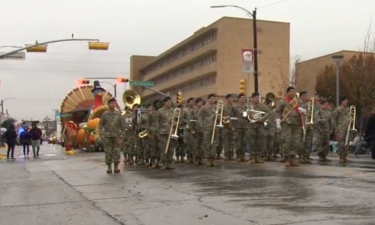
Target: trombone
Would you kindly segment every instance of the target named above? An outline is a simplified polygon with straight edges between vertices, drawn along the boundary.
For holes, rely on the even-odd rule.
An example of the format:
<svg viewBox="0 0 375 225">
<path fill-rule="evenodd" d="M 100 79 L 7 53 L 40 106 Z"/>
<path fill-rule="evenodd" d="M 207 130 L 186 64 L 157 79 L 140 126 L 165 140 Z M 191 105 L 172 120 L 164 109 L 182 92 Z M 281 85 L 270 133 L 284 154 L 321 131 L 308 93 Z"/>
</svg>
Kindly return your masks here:
<svg viewBox="0 0 375 225">
<path fill-rule="evenodd" d="M 179 108 L 175 108 L 173 114 L 173 115 L 171 119 L 171 127 L 170 129 L 168 138 L 164 154 L 167 154 L 170 144 L 171 137 L 173 139 L 177 139 L 179 137 L 177 133 L 178 131 L 179 124 L 181 115 L 181 109 Z M 173 132 L 174 125 L 176 125 L 175 129 Z M 177 121 L 175 123 L 175 121 L 177 117 Z"/>
<path fill-rule="evenodd" d="M 223 128 L 223 115 L 224 103 L 222 99 L 219 99 L 217 102 L 215 114 L 215 118 L 213 126 L 213 131 L 211 139 L 211 145 L 213 144 L 215 135 L 216 127 L 221 128 Z M 220 120 L 219 124 L 217 124 L 218 119 Z M 220 117 L 220 118 L 217 117 L 221 116 Z"/>
<path fill-rule="evenodd" d="M 350 114 L 350 119 L 347 130 L 345 141 L 345 146 L 348 146 L 349 142 L 350 131 L 356 131 L 356 127 L 355 129 L 356 123 L 356 107 L 353 105 L 352 104 L 349 108 Z"/>
<path fill-rule="evenodd" d="M 308 102 L 308 112 L 310 112 L 310 120 L 308 120 L 308 115 L 306 115 L 305 119 L 305 123 L 306 125 L 310 124 L 314 124 L 314 104 L 315 100 L 314 97 L 311 97 Z"/>
</svg>

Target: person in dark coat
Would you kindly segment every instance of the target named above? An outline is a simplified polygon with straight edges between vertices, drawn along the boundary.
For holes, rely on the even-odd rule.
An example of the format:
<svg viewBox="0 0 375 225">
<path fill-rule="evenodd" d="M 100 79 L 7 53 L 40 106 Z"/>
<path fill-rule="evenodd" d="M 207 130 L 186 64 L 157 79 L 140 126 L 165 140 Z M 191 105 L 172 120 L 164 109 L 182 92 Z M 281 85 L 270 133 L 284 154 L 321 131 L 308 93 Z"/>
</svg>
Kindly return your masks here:
<svg viewBox="0 0 375 225">
<path fill-rule="evenodd" d="M 364 135 L 364 139 L 368 144 L 370 147 L 371 152 L 372 156 L 372 159 L 375 159 L 375 109 L 373 109 L 370 116 L 369 117 L 367 122 L 366 129 Z"/>
<path fill-rule="evenodd" d="M 17 132 L 15 128 L 14 124 L 12 124 L 8 127 L 10 128 L 4 133 L 4 137 L 8 146 L 7 154 L 7 158 L 8 160 L 10 155 L 12 160 L 13 158 L 14 160 L 14 150 L 17 140 Z"/>
<path fill-rule="evenodd" d="M 31 140 L 28 127 L 26 126 L 23 128 L 24 130 L 20 132 L 20 137 L 21 143 L 23 147 L 23 151 L 24 157 L 29 157 L 29 149 Z"/>
</svg>

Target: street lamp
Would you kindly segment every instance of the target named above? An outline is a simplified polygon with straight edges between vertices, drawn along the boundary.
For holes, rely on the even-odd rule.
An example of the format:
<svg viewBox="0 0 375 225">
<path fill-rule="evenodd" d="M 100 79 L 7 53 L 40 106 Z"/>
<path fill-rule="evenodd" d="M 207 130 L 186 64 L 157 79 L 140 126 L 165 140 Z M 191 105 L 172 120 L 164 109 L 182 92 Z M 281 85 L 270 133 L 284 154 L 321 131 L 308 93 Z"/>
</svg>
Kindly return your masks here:
<svg viewBox="0 0 375 225">
<path fill-rule="evenodd" d="M 112 86 L 114 89 L 114 96 L 116 99 L 117 95 L 117 86 L 116 82 L 115 84 L 108 82 L 103 81 L 100 83 L 105 83 Z"/>
<path fill-rule="evenodd" d="M 254 91 L 259 94 L 258 72 L 258 60 L 257 37 L 257 16 L 256 18 L 257 13 L 256 8 L 251 12 L 244 8 L 236 5 L 219 5 L 217 6 L 211 6 L 211 8 L 219 8 L 232 7 L 240 9 L 245 12 L 251 19 L 252 17 L 253 27 L 253 45 L 254 69 Z M 250 87 L 250 78 L 248 73 L 247 86 L 247 92 L 249 95 L 250 91 L 249 89 Z"/>
<path fill-rule="evenodd" d="M 6 99 L 2 99 L 0 102 L 1 108 L 1 113 L 3 116 L 4 112 L 4 102 L 7 100 L 16 100 L 16 98 L 4 98 Z"/>
<path fill-rule="evenodd" d="M 336 65 L 336 107 L 340 106 L 339 105 L 339 92 L 340 94 L 339 89 L 339 67 L 344 57 L 343 55 L 334 55 L 330 57 L 334 60 L 334 61 Z"/>
</svg>

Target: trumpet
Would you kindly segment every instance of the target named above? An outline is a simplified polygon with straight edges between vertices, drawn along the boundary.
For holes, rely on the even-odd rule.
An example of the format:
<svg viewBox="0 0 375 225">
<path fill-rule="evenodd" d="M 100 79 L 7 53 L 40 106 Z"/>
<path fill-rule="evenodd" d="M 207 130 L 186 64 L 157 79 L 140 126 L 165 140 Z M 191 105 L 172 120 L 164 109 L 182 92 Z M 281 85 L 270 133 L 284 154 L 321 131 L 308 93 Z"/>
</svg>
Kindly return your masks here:
<svg viewBox="0 0 375 225">
<path fill-rule="evenodd" d="M 211 140 L 211 145 L 213 144 L 215 135 L 216 127 L 220 128 L 224 127 L 222 123 L 223 123 L 223 115 L 224 103 L 222 99 L 219 99 L 217 102 L 215 114 L 215 118 L 213 128 Z M 220 120 L 219 124 L 217 124 L 218 119 Z M 220 117 L 220 118 L 217 117 L 221 116 Z"/>
<path fill-rule="evenodd" d="M 138 137 L 142 139 L 146 137 L 148 134 L 147 130 L 144 130 L 138 133 Z"/>
<path fill-rule="evenodd" d="M 350 118 L 351 118 L 349 123 L 348 125 L 345 141 L 345 146 L 348 146 L 349 142 L 350 131 L 353 130 L 351 131 L 356 131 L 356 127 L 355 129 L 356 123 L 356 107 L 353 105 L 352 104 L 349 108 L 350 114 Z"/>
<path fill-rule="evenodd" d="M 178 132 L 178 128 L 181 115 L 181 109 L 179 108 L 175 108 L 177 109 L 174 109 L 173 115 L 171 119 L 171 126 L 168 139 L 167 142 L 164 154 L 167 154 L 169 147 L 170 143 L 170 139 L 177 139 L 179 137 L 177 133 Z M 173 132 L 174 125 L 176 125 L 175 129 Z M 175 122 L 175 121 L 177 117 L 177 122 Z"/>
<path fill-rule="evenodd" d="M 310 120 L 308 120 L 308 115 L 306 115 L 305 119 L 305 123 L 306 125 L 310 124 L 314 124 L 314 103 L 315 99 L 312 97 L 311 97 L 308 102 L 308 111 L 310 111 Z"/>
</svg>

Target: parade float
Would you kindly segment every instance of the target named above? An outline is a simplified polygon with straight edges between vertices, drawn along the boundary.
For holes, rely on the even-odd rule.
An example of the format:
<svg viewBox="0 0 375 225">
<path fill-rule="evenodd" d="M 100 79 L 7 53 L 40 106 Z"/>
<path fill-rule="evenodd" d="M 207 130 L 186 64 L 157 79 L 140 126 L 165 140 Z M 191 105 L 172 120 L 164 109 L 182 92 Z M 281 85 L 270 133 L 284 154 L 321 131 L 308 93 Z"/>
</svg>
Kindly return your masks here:
<svg viewBox="0 0 375 225">
<path fill-rule="evenodd" d="M 100 86 L 99 81 L 94 81 L 94 85 L 84 85 L 75 88 L 66 95 L 61 104 L 60 111 L 60 121 L 62 125 L 62 142 L 65 148 L 67 154 L 73 154 L 75 149 L 84 149 L 88 151 L 103 151 L 102 144 L 98 131 L 101 114 L 108 109 L 107 102 L 113 95 Z"/>
</svg>

